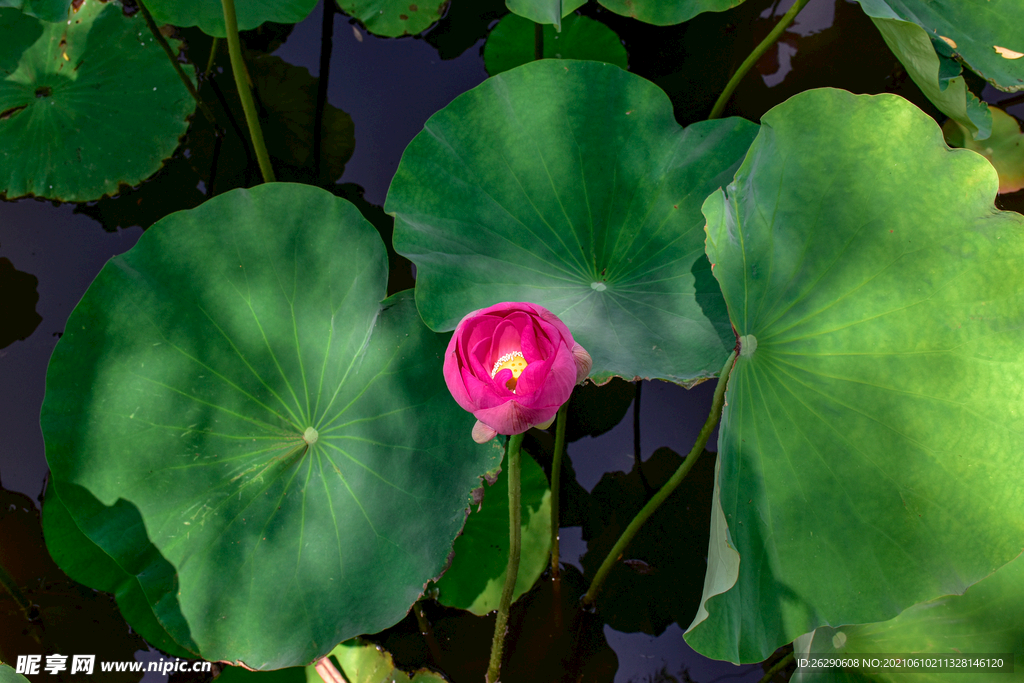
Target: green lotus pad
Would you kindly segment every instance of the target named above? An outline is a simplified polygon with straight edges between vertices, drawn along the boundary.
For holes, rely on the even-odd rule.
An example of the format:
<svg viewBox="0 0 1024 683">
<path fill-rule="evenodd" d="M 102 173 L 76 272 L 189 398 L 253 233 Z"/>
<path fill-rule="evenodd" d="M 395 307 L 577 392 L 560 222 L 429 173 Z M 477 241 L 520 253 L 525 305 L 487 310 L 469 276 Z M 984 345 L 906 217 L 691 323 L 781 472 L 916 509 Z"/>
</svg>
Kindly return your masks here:
<svg viewBox="0 0 1024 683">
<path fill-rule="evenodd" d="M 983 141 L 976 141 L 967 135 L 967 130 L 953 119 L 948 119 L 943 126 L 944 137 L 949 145 L 956 147 L 964 147 L 985 156 L 997 171 L 999 178 L 999 193 L 1012 193 L 1024 188 L 1024 136 L 1016 119 L 1000 109 L 990 106 L 993 123 L 991 136 Z"/>
<path fill-rule="evenodd" d="M 373 34 L 386 37 L 394 37 L 419 34 L 440 19 L 447 7 L 449 0 L 434 0 L 424 3 L 413 0 L 335 0 L 342 12 L 358 20 Z"/>
<path fill-rule="evenodd" d="M 72 0 L 0 0 L 0 8 L 10 7 L 19 10 L 27 15 L 38 18 L 44 21 L 53 22 L 65 20 Z"/>
<path fill-rule="evenodd" d="M 157 23 L 179 26 L 197 26 L 208 35 L 224 38 L 226 34 L 222 4 L 221 0 L 146 0 L 146 5 Z M 255 28 L 266 22 L 274 22 L 288 24 L 300 22 L 307 17 L 316 5 L 316 0 L 236 0 L 235 5 L 237 22 L 239 30 L 247 30 Z"/>
<path fill-rule="evenodd" d="M 4 663 L 0 662 L 0 683 L 29 683 L 28 679 L 21 674 L 16 673 L 14 668 Z"/>
<path fill-rule="evenodd" d="M 1024 24 L 1024 4 L 1016 0 L 857 0 L 870 16 L 891 18 L 915 23 L 936 39 L 936 48 L 946 55 L 959 59 L 997 88 L 1006 91 L 1024 90 L 1024 36 L 1019 28 Z"/>
<path fill-rule="evenodd" d="M 452 564 L 437 583 L 438 601 L 447 606 L 464 609 L 481 616 L 497 609 L 507 571 L 509 548 L 509 530 L 508 479 L 506 467 L 492 486 L 485 487 L 482 504 L 472 508 L 464 530 L 455 543 Z M 545 473 L 532 457 L 524 454 L 522 458 L 521 494 L 522 510 L 522 548 L 513 601 L 531 588 L 547 566 L 551 547 L 551 515 L 550 490 Z"/>
<path fill-rule="evenodd" d="M 506 5 L 512 13 L 536 23 L 553 25 L 557 32 L 562 30 L 562 20 L 567 17 L 586 2 L 586 0 L 506 0 Z"/>
<path fill-rule="evenodd" d="M 592 60 L 610 63 L 625 69 L 628 62 L 628 57 L 624 46 L 616 33 L 602 23 L 589 18 L 570 13 L 562 21 L 561 32 L 557 31 L 554 26 L 546 25 L 543 30 L 544 58 Z M 486 70 L 492 76 L 534 60 L 535 23 L 515 14 L 508 14 L 490 32 L 484 45 L 483 55 Z"/>
<path fill-rule="evenodd" d="M 718 563 L 704 596 L 705 619 L 698 618 L 685 636 L 690 645 L 707 656 L 739 662 L 761 661 L 778 647 L 823 624 L 873 623 L 890 619 L 913 604 L 962 592 L 1017 556 L 1024 545 L 1024 490 L 1019 485 L 1020 453 L 1024 451 L 1024 281 L 1015 275 L 1024 256 L 1024 216 L 995 210 L 996 172 L 980 155 L 947 148 L 933 119 L 895 95 L 855 96 L 840 90 L 813 90 L 797 95 L 764 115 L 761 130 L 732 183 L 706 199 L 707 250 L 738 335 L 756 338 L 756 346 L 739 355 L 729 380 L 719 439 L 718 498 L 728 529 L 715 535 L 709 553 Z M 721 590 L 731 572 L 736 582 Z"/>
<path fill-rule="evenodd" d="M 981 681 L 1019 681 L 1024 675 L 1024 622 L 1020 617 L 1024 609 L 1024 557 L 1022 555 L 971 587 L 962 595 L 951 595 L 910 607 L 894 619 L 879 623 L 820 628 L 798 639 L 794 646 L 798 657 L 810 652 L 826 656 L 849 657 L 862 655 L 908 653 L 925 658 L 943 656 L 996 659 L 993 655 L 1002 654 L 1003 666 L 1012 664 L 1014 673 L 1001 672 L 958 671 L 927 672 L 892 669 L 888 671 L 872 671 L 869 678 L 884 683 L 977 683 Z M 794 683 L 836 683 L 846 679 L 846 672 L 823 669 L 813 671 L 807 668 L 802 675 L 793 677 Z"/>
<path fill-rule="evenodd" d="M 195 104 L 141 17 L 126 18 L 118 3 L 87 0 L 68 22 L 48 23 L 32 19 L 13 9 L 0 9 L 0 66 L 10 72 L 0 83 L 0 137 L 7 141 L 0 149 L 0 194 L 9 199 L 31 195 L 65 201 L 85 201 L 116 193 L 121 184 L 135 185 L 159 170 L 163 160 L 171 156 L 186 128 Z M 3 40 L 8 33 L 16 34 L 16 40 Z"/>
<path fill-rule="evenodd" d="M 421 315 L 433 330 L 451 330 L 466 313 L 503 301 L 529 301 L 558 314 L 594 360 L 591 378 L 603 383 L 612 376 L 658 378 L 687 384 L 716 375 L 735 342 L 719 290 L 703 254 L 704 222 L 698 206 L 709 193 L 729 180 L 758 128 L 741 118 L 702 122 L 683 129 L 676 123 L 668 96 L 649 81 L 603 63 L 565 60 L 542 60 L 502 73 L 461 96 L 432 117 L 406 149 L 388 193 L 385 210 L 396 217 L 394 246 L 417 265 L 416 302 Z"/>
<path fill-rule="evenodd" d="M 383 300 L 387 277 L 386 251 L 377 233 L 350 203 L 311 186 L 277 183 L 222 194 L 194 209 L 169 215 L 149 229 L 132 250 L 109 261 L 74 311 L 51 359 L 41 421 L 53 480 L 75 526 L 139 585 L 159 623 L 179 645 L 206 658 L 266 669 L 309 664 L 349 637 L 386 628 L 401 619 L 429 581 L 441 574 L 481 476 L 496 469 L 503 453 L 497 444 L 477 445 L 469 438 L 474 418 L 454 404 L 439 370 L 447 339 L 423 327 L 409 292 Z"/>
<path fill-rule="evenodd" d="M 618 14 L 636 19 L 643 22 L 662 26 L 678 24 L 686 21 L 703 12 L 721 12 L 740 5 L 745 0 L 599 0 L 601 5 Z"/>
</svg>

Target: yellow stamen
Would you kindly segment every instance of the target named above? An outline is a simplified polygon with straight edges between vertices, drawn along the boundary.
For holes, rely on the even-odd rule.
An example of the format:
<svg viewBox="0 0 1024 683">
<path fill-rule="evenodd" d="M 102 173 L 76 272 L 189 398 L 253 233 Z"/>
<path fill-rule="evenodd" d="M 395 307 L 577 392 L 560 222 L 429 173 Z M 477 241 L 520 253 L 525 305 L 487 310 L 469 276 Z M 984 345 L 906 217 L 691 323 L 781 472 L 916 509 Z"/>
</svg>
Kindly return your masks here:
<svg viewBox="0 0 1024 683">
<path fill-rule="evenodd" d="M 528 364 L 525 360 L 521 352 L 516 351 L 504 354 L 495 363 L 492 370 L 492 379 L 503 369 L 510 369 L 513 377 L 506 382 L 506 387 L 510 390 L 514 392 L 519 377 Z"/>
</svg>

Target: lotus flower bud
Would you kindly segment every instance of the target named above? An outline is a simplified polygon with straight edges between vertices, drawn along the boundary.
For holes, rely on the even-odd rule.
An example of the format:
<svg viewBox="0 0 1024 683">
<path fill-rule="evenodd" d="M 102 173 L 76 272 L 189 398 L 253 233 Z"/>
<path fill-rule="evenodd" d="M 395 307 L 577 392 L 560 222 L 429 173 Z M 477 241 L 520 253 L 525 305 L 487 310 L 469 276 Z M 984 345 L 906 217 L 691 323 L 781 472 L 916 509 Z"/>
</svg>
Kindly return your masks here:
<svg viewBox="0 0 1024 683">
<path fill-rule="evenodd" d="M 444 361 L 444 376 L 448 387 L 458 404 L 478 418 L 472 434 L 477 443 L 486 442 L 498 434 L 520 434 L 535 426 L 550 425 L 560 407 L 568 400 L 575 385 L 585 380 L 592 366 L 591 357 L 573 338 L 565 324 L 547 309 L 529 302 L 502 303 L 470 313 L 459 323 L 448 346 Z"/>
</svg>

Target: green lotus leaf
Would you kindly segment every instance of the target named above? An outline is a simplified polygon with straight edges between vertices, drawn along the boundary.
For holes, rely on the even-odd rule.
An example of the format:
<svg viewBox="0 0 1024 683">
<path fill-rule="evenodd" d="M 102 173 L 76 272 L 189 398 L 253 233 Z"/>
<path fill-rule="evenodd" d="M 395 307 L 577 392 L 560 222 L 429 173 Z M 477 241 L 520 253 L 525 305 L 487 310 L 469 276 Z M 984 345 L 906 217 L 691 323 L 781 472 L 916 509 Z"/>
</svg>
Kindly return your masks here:
<svg viewBox="0 0 1024 683">
<path fill-rule="evenodd" d="M 953 119 L 948 119 L 943 126 L 944 135 L 948 144 L 955 147 L 964 147 L 983 155 L 992 163 L 999 176 L 999 193 L 1012 193 L 1024 188 L 1024 136 L 1016 119 L 997 107 L 989 106 L 992 117 L 992 135 L 983 141 L 976 141 L 967 136 L 967 130 Z"/>
<path fill-rule="evenodd" d="M 397 668 L 390 654 L 372 644 L 359 639 L 354 639 L 339 644 L 331 653 L 338 663 L 343 674 L 350 683 L 380 683 L 384 681 L 391 683 L 445 683 L 446 679 L 441 675 L 426 669 L 415 671 L 412 676 Z"/>
<path fill-rule="evenodd" d="M 72 0 L 0 0 L 0 8 L 13 8 L 27 15 L 38 18 L 44 21 L 55 22 L 67 19 L 68 11 Z"/>
<path fill-rule="evenodd" d="M 591 60 L 607 62 L 626 69 L 628 62 L 627 52 L 617 34 L 602 23 L 589 18 L 570 13 L 563 20 L 560 32 L 550 25 L 544 27 L 543 45 L 545 58 Z M 483 55 L 486 70 L 492 76 L 534 60 L 534 31 L 535 23 L 515 14 L 508 14 L 490 32 L 484 45 Z"/>
<path fill-rule="evenodd" d="M 943 53 L 960 60 L 994 86 L 1008 92 L 1024 90 L 1024 38 L 1019 27 L 1024 24 L 1024 5 L 1017 0 L 857 0 L 869 16 L 896 19 L 916 24 L 937 40 L 936 47 Z"/>
<path fill-rule="evenodd" d="M 0 661 L 0 683 L 30 683 L 26 677 L 16 672 L 14 668 Z"/>
<path fill-rule="evenodd" d="M 6 29 L 0 29 L 0 65 L 16 62 L 15 68 L 0 82 L 0 137 L 10 142 L 0 147 L 0 194 L 9 199 L 31 195 L 66 201 L 86 201 L 117 192 L 120 184 L 134 185 L 156 172 L 164 159 L 170 157 L 186 129 L 195 105 L 165 54 L 139 17 L 126 18 L 119 4 L 86 0 L 70 22 L 47 23 L 15 17 L 17 30 L 39 36 L 27 47 L 23 40 L 2 41 Z M 14 10 L 0 8 L 0 22 L 6 23 Z"/>
<path fill-rule="evenodd" d="M 618 14 L 636 19 L 643 22 L 662 26 L 678 24 L 686 21 L 703 12 L 721 12 L 740 5 L 745 0 L 599 0 L 601 5 Z"/>
<path fill-rule="evenodd" d="M 167 654 L 185 658 L 197 658 L 199 653 L 191 652 L 175 641 L 160 623 L 143 590 L 143 582 L 137 576 L 126 571 L 113 558 L 83 533 L 69 513 L 58 493 L 56 483 L 50 482 L 47 488 L 42 521 L 47 548 L 56 563 L 75 581 L 115 595 L 121 613 L 132 628 L 151 644 Z M 124 525 L 109 525 L 102 533 L 109 537 L 104 544 L 111 546 L 126 535 Z"/>
<path fill-rule="evenodd" d="M 718 660 L 761 661 L 779 646 L 823 624 L 871 623 L 889 619 L 913 604 L 961 592 L 1018 555 L 1024 545 L 1024 489 L 1018 486 L 1024 404 L 1024 283 L 1013 275 L 1024 256 L 1024 216 L 995 210 L 996 173 L 977 154 L 947 148 L 934 121 L 905 100 L 891 95 L 857 96 L 838 90 L 813 90 L 798 95 L 764 114 L 761 131 L 732 183 L 706 200 L 708 252 L 738 335 L 745 340 L 729 380 L 719 439 L 719 500 L 729 529 L 716 539 L 739 552 L 738 580 L 728 591 L 705 591 L 706 619 L 693 623 L 686 637 L 692 647 Z M 708 554 L 724 557 L 718 575 L 727 576 L 729 550 L 713 546 Z"/>
<path fill-rule="evenodd" d="M 594 359 L 591 377 L 602 383 L 612 376 L 658 378 L 688 384 L 716 374 L 735 342 L 718 288 L 703 253 L 703 220 L 698 207 L 706 195 L 729 180 L 757 129 L 741 118 L 702 122 L 683 129 L 676 123 L 668 96 L 652 83 L 608 64 L 568 60 L 540 60 L 492 77 L 435 114 L 405 150 L 384 207 L 395 216 L 394 248 L 417 265 L 416 299 L 421 316 L 433 330 L 452 330 L 466 313 L 503 301 L 529 301 L 546 307 L 561 318 Z"/>
<path fill-rule="evenodd" d="M 1020 616 L 1024 611 L 1024 556 L 1020 556 L 970 588 L 962 595 L 946 596 L 910 607 L 895 618 L 885 622 L 844 626 L 837 628 L 823 626 L 797 641 L 802 644 L 804 654 L 810 652 L 826 655 L 864 655 L 902 653 L 927 657 L 931 655 L 961 655 L 988 658 L 999 653 L 1011 655 L 1004 664 L 1012 663 L 1014 674 L 945 671 L 941 672 L 901 671 L 871 671 L 867 678 L 887 683 L 976 683 L 980 681 L 1018 681 L 1024 678 L 1024 623 Z M 846 672 L 823 669 L 807 670 L 791 680 L 802 683 L 831 683 L 845 680 Z"/>
<path fill-rule="evenodd" d="M 418 34 L 439 20 L 444 13 L 450 0 L 430 0 L 426 5 L 414 0 L 336 0 L 341 11 L 362 23 L 369 32 L 379 36 L 392 37 Z"/>
<path fill-rule="evenodd" d="M 558 32 L 562 30 L 562 20 L 584 4 L 587 0 L 506 0 L 506 5 L 512 13 L 536 23 L 553 25 Z"/>
<path fill-rule="evenodd" d="M 463 533 L 455 542 L 452 564 L 436 585 L 439 592 L 437 598 L 440 603 L 482 616 L 497 609 L 507 570 L 509 542 L 508 476 L 505 468 L 493 486 L 487 486 L 480 507 L 472 507 Z M 522 490 L 522 549 L 513 600 L 531 588 L 547 566 L 551 544 L 550 488 L 545 473 L 532 457 L 525 454 L 522 458 L 521 486 Z"/>
<path fill-rule="evenodd" d="M 171 214 L 148 230 L 133 249 L 106 264 L 73 313 L 51 360 L 41 420 L 52 477 L 73 521 L 91 541 L 137 579 L 157 619 L 176 642 L 208 659 L 243 663 L 256 670 L 308 664 L 348 637 L 385 628 L 401 619 L 429 581 L 441 574 L 480 475 L 495 469 L 503 453 L 497 444 L 477 446 L 469 437 L 474 419 L 451 400 L 439 371 L 446 340 L 421 324 L 410 292 L 383 300 L 387 277 L 386 251 L 377 233 L 351 204 L 314 187 L 279 183 L 225 193 L 192 210 Z M 122 519 L 123 537 L 101 533 Z"/>
<path fill-rule="evenodd" d="M 914 22 L 904 20 L 894 13 L 883 0 L 857 0 L 879 30 L 886 43 L 906 69 L 908 73 L 924 94 L 938 109 L 964 126 L 975 139 L 985 139 L 990 135 L 992 122 L 987 106 L 968 90 L 965 80 L 961 75 L 962 68 L 953 58 L 936 53 L 937 45 L 946 45 L 938 38 L 933 39 L 929 32 Z"/>
<path fill-rule="evenodd" d="M 198 26 L 202 31 L 211 36 L 225 38 L 226 34 L 223 11 L 221 0 L 146 0 L 146 6 L 150 11 L 155 21 L 160 24 L 172 24 L 176 26 Z M 316 5 L 316 0 L 246 0 L 235 2 L 237 21 L 239 30 L 253 29 L 266 22 L 289 24 L 298 23 L 307 17 Z"/>
</svg>

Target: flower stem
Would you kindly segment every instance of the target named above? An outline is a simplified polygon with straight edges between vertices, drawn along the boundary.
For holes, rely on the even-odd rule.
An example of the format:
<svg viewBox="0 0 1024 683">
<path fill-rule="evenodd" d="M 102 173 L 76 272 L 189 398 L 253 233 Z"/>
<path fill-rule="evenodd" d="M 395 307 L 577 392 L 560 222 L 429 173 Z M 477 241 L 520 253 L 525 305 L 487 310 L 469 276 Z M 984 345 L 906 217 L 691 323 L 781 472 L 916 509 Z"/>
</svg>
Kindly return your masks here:
<svg viewBox="0 0 1024 683">
<path fill-rule="evenodd" d="M 624 552 L 643 524 L 676 489 L 699 459 L 710 436 L 720 419 L 724 403 L 724 394 L 736 355 L 734 350 L 727 360 L 720 374 L 714 395 L 710 413 L 690 453 L 665 485 L 654 495 L 629 524 L 600 566 L 587 592 L 582 599 L 585 606 L 593 605 L 600 590 L 608 574 Z"/>
<path fill-rule="evenodd" d="M 273 182 L 275 178 L 268 153 L 266 149 L 255 105 L 246 75 L 239 37 L 234 0 L 221 0 L 225 20 L 226 34 L 232 71 L 261 172 L 265 182 Z"/>
<path fill-rule="evenodd" d="M 780 36 L 806 4 L 809 0 L 796 0 L 792 6 L 768 35 L 761 41 L 744 61 L 730 79 L 725 88 L 714 105 L 708 119 L 720 118 L 730 97 L 745 75 L 771 45 L 775 43 Z"/>
<path fill-rule="evenodd" d="M 212 113 L 200 97 L 193 82 L 185 72 L 178 60 L 176 55 L 159 29 L 148 9 L 142 1 L 138 0 L 138 5 L 147 26 L 157 42 L 161 46 L 179 77 L 194 100 L 203 115 L 211 125 L 216 126 L 216 120 Z"/>
<path fill-rule="evenodd" d="M 565 437 L 567 417 L 568 401 L 559 408 L 556 420 L 556 434 L 551 473 L 551 561 L 552 579 L 557 581 L 559 577 L 559 499 L 561 466 L 565 445 Z"/>
<path fill-rule="evenodd" d="M 510 606 L 512 602 L 520 561 L 521 541 L 521 446 L 525 434 L 517 434 L 510 437 L 507 448 L 508 485 L 509 499 L 509 557 L 506 575 L 498 609 L 490 657 L 486 679 L 487 683 L 497 683 L 500 670 Z"/>
</svg>

